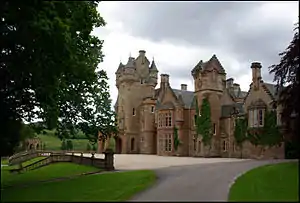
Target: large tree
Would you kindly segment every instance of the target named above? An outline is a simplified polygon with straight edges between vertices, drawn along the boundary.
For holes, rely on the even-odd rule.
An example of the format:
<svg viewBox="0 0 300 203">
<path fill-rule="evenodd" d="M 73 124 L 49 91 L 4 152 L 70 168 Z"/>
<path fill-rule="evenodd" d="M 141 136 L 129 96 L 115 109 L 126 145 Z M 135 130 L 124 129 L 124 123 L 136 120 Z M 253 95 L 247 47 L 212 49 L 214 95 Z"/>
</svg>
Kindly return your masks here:
<svg viewBox="0 0 300 203">
<path fill-rule="evenodd" d="M 299 127 L 295 126 L 300 123 L 299 117 L 300 111 L 299 99 L 300 95 L 300 73 L 299 62 L 300 64 L 299 55 L 299 22 L 295 29 L 295 33 L 293 38 L 289 45 L 284 52 L 280 53 L 279 55 L 281 58 L 280 63 L 270 66 L 269 71 L 274 74 L 274 81 L 277 82 L 278 89 L 278 104 L 282 105 L 283 109 L 281 118 L 284 127 L 287 132 L 292 134 L 292 139 L 294 143 L 298 146 L 299 136 Z M 291 125 L 292 123 L 297 124 L 292 127 Z M 290 121 L 294 120 L 294 122 Z"/>
<path fill-rule="evenodd" d="M 1 46 L 0 61 L 0 130 L 1 136 L 0 141 L 1 155 L 8 155 L 12 153 L 20 140 L 21 121 L 30 122 L 38 117 L 44 121 L 44 126 L 50 129 L 57 128 L 61 137 L 73 132 L 76 125 L 81 122 L 88 123 L 92 113 L 88 108 L 93 105 L 90 99 L 96 95 L 108 95 L 108 90 L 102 91 L 106 86 L 107 77 L 104 71 L 97 70 L 97 65 L 102 61 L 103 55 L 101 51 L 103 41 L 90 34 L 93 29 L 105 25 L 104 21 L 97 11 L 98 1 L 13 1 L 3 0 L 0 5 L 1 34 L 0 39 Z M 106 106 L 100 109 L 105 112 L 111 112 L 110 104 L 106 102 Z"/>
</svg>

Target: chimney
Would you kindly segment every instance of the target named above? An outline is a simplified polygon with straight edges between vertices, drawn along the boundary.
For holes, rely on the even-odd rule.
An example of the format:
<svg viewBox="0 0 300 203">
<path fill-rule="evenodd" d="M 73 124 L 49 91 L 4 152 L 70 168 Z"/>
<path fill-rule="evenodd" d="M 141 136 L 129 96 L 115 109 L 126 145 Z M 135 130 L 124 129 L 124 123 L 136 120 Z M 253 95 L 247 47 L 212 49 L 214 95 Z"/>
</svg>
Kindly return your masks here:
<svg viewBox="0 0 300 203">
<path fill-rule="evenodd" d="M 261 67 L 262 69 L 261 63 L 257 62 L 253 62 L 251 65 L 252 73 L 252 81 L 254 89 L 254 90 L 258 90 L 259 88 L 259 84 L 262 78 L 261 75 Z"/>
<path fill-rule="evenodd" d="M 169 86 L 169 75 L 167 74 L 163 74 L 159 75 L 161 76 L 161 82 L 160 86 L 163 90 L 164 89 L 168 86 Z"/>
<path fill-rule="evenodd" d="M 145 56 L 146 51 L 144 50 L 140 50 L 139 53 L 140 56 Z"/>
<path fill-rule="evenodd" d="M 236 83 L 234 83 L 233 86 L 234 95 L 236 95 L 237 96 L 240 91 L 240 85 Z"/>
<path fill-rule="evenodd" d="M 232 88 L 233 87 L 233 83 L 234 79 L 232 78 L 230 78 L 226 80 L 226 88 Z"/>
<path fill-rule="evenodd" d="M 181 90 L 182 90 L 186 91 L 187 89 L 187 84 L 181 84 Z"/>
</svg>

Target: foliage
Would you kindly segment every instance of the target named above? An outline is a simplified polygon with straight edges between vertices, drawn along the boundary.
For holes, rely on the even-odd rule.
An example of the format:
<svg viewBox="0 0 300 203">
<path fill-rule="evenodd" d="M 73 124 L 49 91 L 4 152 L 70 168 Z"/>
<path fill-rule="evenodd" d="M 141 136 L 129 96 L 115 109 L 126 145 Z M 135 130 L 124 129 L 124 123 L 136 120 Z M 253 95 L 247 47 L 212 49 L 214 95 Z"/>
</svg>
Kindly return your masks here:
<svg viewBox="0 0 300 203">
<path fill-rule="evenodd" d="M 61 150 L 67 150 L 67 145 L 65 140 L 66 139 L 62 140 L 61 146 Z"/>
<path fill-rule="evenodd" d="M 261 128 L 252 129 L 248 134 L 248 138 L 251 143 L 255 145 L 260 145 L 264 147 L 268 146 L 269 147 L 280 145 L 283 140 L 282 134 L 280 132 L 278 128 L 276 118 L 277 118 L 276 113 L 275 111 L 271 111 L 267 110 L 265 111 L 264 122 L 264 126 Z"/>
<path fill-rule="evenodd" d="M 205 146 L 209 145 L 209 146 L 211 145 L 212 133 L 211 113 L 210 104 L 208 98 L 204 98 L 202 102 L 201 109 L 201 117 L 200 115 L 197 119 L 197 133 L 201 134 L 202 138 L 202 141 Z"/>
<path fill-rule="evenodd" d="M 278 103 L 283 106 L 282 113 L 282 120 L 285 125 L 286 130 L 292 129 L 290 127 L 291 119 L 291 115 L 294 113 L 296 117 L 296 123 L 299 123 L 299 118 L 300 108 L 299 104 L 300 102 L 299 98 L 300 86 L 300 69 L 299 65 L 300 63 L 299 56 L 300 58 L 299 47 L 299 22 L 295 29 L 295 33 L 293 39 L 290 44 L 285 51 L 279 54 L 281 57 L 279 64 L 273 65 L 269 67 L 270 73 L 274 74 L 274 81 L 277 82 L 277 89 L 279 96 Z"/>
<path fill-rule="evenodd" d="M 0 4 L 1 33 L 0 38 L 2 50 L 0 54 L 0 113 L 0 141 L 1 155 L 11 154 L 20 140 L 21 121 L 31 122 L 35 117 L 43 120 L 43 128 L 52 129 L 56 127 L 60 138 L 65 138 L 74 133 L 75 125 L 81 122 L 88 123 L 90 127 L 94 125 L 87 120 L 93 112 L 89 112 L 91 103 L 88 99 L 95 95 L 99 98 L 108 98 L 109 92 L 105 90 L 103 94 L 102 87 L 107 85 L 103 83 L 107 78 L 104 70 L 96 70 L 97 66 L 102 60 L 103 56 L 101 51 L 103 42 L 91 34 L 92 29 L 106 25 L 104 21 L 97 11 L 98 1 L 20 1 L 16 2 L 5 0 Z M 106 102 L 101 110 L 107 111 L 112 107 Z M 99 77 L 103 80 L 98 81 Z"/>
<path fill-rule="evenodd" d="M 200 120 L 200 114 L 198 101 L 196 98 L 196 112 L 195 119 L 196 129 L 196 133 L 197 137 L 201 134 L 201 130 L 200 128 L 201 124 L 199 118 Z"/>
<path fill-rule="evenodd" d="M 44 142 L 43 146 L 43 150 L 46 150 L 46 144 Z"/>
<path fill-rule="evenodd" d="M 68 139 L 70 140 L 67 140 L 66 145 L 67 150 L 73 150 L 73 145 L 72 140 Z"/>
<path fill-rule="evenodd" d="M 247 131 L 247 120 L 244 118 L 238 118 L 236 119 L 235 120 L 235 127 L 234 134 L 235 140 L 238 146 L 239 145 L 241 147 L 243 142 L 247 139 L 247 135 L 246 137 Z"/>
<path fill-rule="evenodd" d="M 97 143 L 94 143 L 92 146 L 92 151 L 97 151 Z"/>
<path fill-rule="evenodd" d="M 87 151 L 91 151 L 91 146 L 88 142 L 87 145 L 86 149 Z"/>
<path fill-rule="evenodd" d="M 175 125 L 173 131 L 174 129 L 174 138 L 173 136 L 174 147 L 175 151 L 177 151 L 179 144 L 180 146 L 180 141 L 178 135 L 178 130 L 176 126 Z"/>
</svg>

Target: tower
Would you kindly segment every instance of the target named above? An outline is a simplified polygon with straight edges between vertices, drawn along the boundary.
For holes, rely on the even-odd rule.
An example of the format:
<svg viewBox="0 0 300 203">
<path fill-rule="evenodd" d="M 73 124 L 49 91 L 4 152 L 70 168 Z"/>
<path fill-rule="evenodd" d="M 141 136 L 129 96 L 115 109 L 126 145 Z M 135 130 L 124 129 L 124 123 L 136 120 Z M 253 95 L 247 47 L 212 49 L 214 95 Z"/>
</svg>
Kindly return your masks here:
<svg viewBox="0 0 300 203">
<path fill-rule="evenodd" d="M 215 153 L 218 153 L 218 149 L 214 149 L 214 146 L 219 146 L 218 142 L 217 144 L 218 139 L 216 139 L 219 135 L 219 119 L 221 115 L 221 98 L 226 87 L 226 73 L 223 67 L 216 56 L 217 55 L 213 55 L 210 60 L 206 62 L 200 61 L 194 68 L 191 72 L 194 79 L 195 91 L 195 96 L 198 101 L 199 108 L 201 110 L 202 100 L 207 97 L 210 103 L 211 111 L 211 119 L 213 127 L 212 131 L 214 135 L 213 142 L 215 142 L 212 147 Z"/>
<path fill-rule="evenodd" d="M 153 60 L 151 64 L 145 55 L 146 51 L 140 49 L 138 58 L 129 57 L 127 62 L 124 66 L 121 62 L 116 72 L 116 85 L 118 89 L 118 96 L 116 106 L 116 111 L 118 118 L 119 138 L 117 144 L 119 153 L 138 153 L 140 149 L 140 131 L 142 126 L 141 121 L 142 116 L 141 111 L 143 110 L 142 103 L 145 98 L 154 96 L 154 90 L 157 83 L 157 75 L 158 71 Z"/>
</svg>

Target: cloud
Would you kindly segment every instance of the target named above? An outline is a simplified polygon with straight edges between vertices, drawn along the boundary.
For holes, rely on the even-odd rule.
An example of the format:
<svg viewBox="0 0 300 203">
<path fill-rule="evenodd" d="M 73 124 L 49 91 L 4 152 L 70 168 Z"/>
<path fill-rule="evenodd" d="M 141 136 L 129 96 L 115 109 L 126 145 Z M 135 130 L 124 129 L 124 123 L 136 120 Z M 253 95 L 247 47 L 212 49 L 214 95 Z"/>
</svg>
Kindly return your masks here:
<svg viewBox="0 0 300 203">
<path fill-rule="evenodd" d="M 263 64 L 262 74 L 265 81 L 272 81 L 272 76 L 268 74 L 268 66 L 278 62 L 279 58 L 278 54 L 286 48 L 293 36 L 293 28 L 298 19 L 298 2 L 189 2 L 102 2 L 98 5 L 101 16 L 107 21 L 107 26 L 93 31 L 96 35 L 105 40 L 104 47 L 105 61 L 98 66 L 107 70 L 109 77 L 113 101 L 118 93 L 115 87 L 115 72 L 121 58 L 125 63 L 130 52 L 135 57 L 140 49 L 146 50 L 149 61 L 154 57 L 160 73 L 169 73 L 172 88 L 179 88 L 181 83 L 187 83 L 189 91 L 194 89 L 190 70 L 201 60 L 207 60 L 215 53 L 227 71 L 227 77 L 234 77 L 236 82 L 240 83 L 242 89 L 247 90 L 251 81 L 250 62 L 259 61 Z"/>
</svg>

